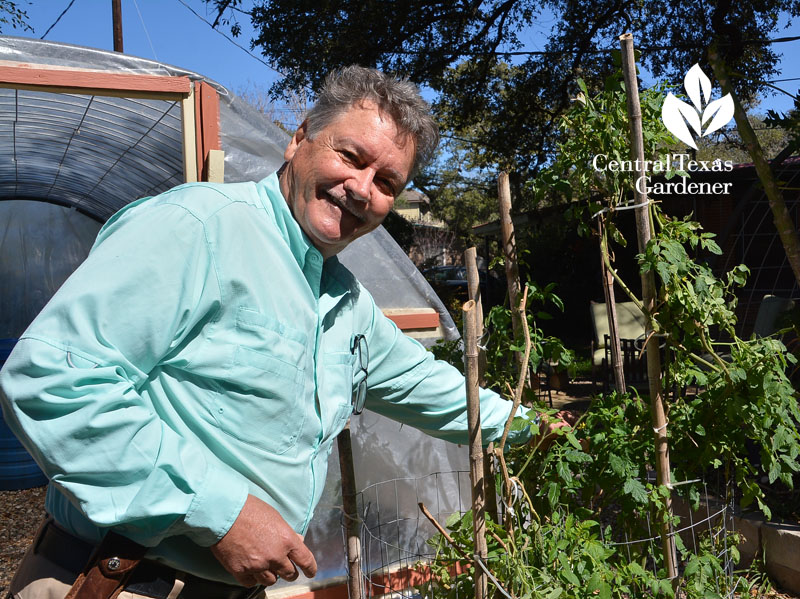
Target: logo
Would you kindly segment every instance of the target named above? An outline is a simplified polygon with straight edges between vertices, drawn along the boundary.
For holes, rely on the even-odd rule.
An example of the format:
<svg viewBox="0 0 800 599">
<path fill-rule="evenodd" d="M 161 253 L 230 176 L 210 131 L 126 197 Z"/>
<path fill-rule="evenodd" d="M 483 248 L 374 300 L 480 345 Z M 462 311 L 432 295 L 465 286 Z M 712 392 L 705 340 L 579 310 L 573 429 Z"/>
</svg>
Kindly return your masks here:
<svg viewBox="0 0 800 599">
<path fill-rule="evenodd" d="M 687 73 L 684 80 L 684 87 L 693 105 L 688 104 L 680 100 L 670 92 L 665 100 L 662 109 L 662 120 L 667 129 L 680 140 L 696 150 L 695 137 L 704 137 L 725 126 L 732 119 L 734 112 L 734 103 L 729 93 L 717 100 L 710 101 L 711 91 L 711 81 L 696 63 Z M 691 132 L 687 124 L 692 128 Z"/>
</svg>

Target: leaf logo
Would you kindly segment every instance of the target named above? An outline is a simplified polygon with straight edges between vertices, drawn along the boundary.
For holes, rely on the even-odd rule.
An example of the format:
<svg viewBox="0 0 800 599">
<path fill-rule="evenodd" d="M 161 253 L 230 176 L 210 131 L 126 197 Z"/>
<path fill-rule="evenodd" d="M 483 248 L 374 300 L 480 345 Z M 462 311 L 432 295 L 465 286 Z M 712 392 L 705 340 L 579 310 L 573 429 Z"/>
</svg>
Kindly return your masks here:
<svg viewBox="0 0 800 599">
<path fill-rule="evenodd" d="M 730 94 L 709 103 L 711 92 L 711 82 L 697 63 L 687 73 L 684 80 L 684 86 L 687 93 L 694 106 L 688 104 L 669 93 L 662 107 L 662 120 L 667 129 L 681 141 L 696 149 L 695 136 L 701 137 L 706 136 L 723 127 L 730 121 L 734 113 L 734 104 Z M 704 131 L 703 126 L 710 120 Z"/>
</svg>

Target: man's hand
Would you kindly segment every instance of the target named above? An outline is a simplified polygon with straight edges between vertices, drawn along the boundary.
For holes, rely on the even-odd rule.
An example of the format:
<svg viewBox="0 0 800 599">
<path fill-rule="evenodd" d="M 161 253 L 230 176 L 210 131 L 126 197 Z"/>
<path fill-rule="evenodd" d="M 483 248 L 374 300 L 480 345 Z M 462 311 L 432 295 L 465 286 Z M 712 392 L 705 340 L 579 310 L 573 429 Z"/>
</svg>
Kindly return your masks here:
<svg viewBox="0 0 800 599">
<path fill-rule="evenodd" d="M 249 495 L 243 508 L 231 528 L 221 540 L 211 547 L 211 551 L 221 564 L 245 587 L 260 585 L 270 586 L 276 582 L 279 577 L 290 582 L 298 577 L 297 565 L 307 577 L 315 577 L 317 566 L 314 556 L 303 542 L 302 536 L 293 530 L 273 507 L 253 496 Z"/>
<path fill-rule="evenodd" d="M 540 432 L 538 436 L 533 437 L 529 443 L 532 447 L 546 450 L 550 445 L 558 436 L 557 429 L 565 427 L 570 428 L 576 423 L 579 417 L 576 413 L 568 410 L 563 410 L 556 413 L 555 416 L 549 416 L 545 414 L 541 414 L 541 421 L 539 427 Z"/>
</svg>

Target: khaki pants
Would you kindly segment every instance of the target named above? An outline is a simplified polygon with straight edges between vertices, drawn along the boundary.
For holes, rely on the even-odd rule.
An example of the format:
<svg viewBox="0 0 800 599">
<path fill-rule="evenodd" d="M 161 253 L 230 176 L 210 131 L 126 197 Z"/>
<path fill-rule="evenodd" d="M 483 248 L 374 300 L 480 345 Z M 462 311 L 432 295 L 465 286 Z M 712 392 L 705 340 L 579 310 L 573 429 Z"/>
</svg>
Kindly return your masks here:
<svg viewBox="0 0 800 599">
<path fill-rule="evenodd" d="M 12 599 L 63 599 L 72 587 L 76 577 L 74 573 L 55 563 L 42 554 L 32 551 L 37 543 L 36 539 L 29 548 L 20 563 L 10 585 L 10 589 L 7 598 Z M 179 575 L 166 599 L 208 599 L 205 597 L 181 595 L 184 585 Z M 118 599 L 152 599 L 148 596 L 124 590 L 118 595 Z M 266 599 L 266 595 L 263 591 L 257 599 Z M 37 541 L 44 525 L 37 535 Z"/>
<path fill-rule="evenodd" d="M 8 597 L 15 599 L 63 599 L 69 591 L 75 579 L 75 575 L 65 570 L 39 554 L 34 554 L 31 546 L 25 554 L 12 580 Z M 123 591 L 118 595 L 118 599 L 151 599 L 143 595 Z M 183 586 L 182 581 L 176 580 L 175 585 L 170 594 L 169 599 L 177 598 Z"/>
</svg>

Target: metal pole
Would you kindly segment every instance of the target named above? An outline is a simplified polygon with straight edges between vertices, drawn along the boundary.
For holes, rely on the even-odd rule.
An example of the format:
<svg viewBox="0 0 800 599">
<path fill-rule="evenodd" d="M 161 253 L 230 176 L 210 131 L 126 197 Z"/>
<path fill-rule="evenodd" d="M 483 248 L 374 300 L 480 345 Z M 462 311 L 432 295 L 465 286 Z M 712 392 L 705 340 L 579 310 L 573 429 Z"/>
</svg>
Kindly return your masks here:
<svg viewBox="0 0 800 599">
<path fill-rule="evenodd" d="M 475 586 L 475 599 L 488 599 L 488 580 L 481 563 L 485 564 L 488 553 L 485 532 L 485 505 L 483 456 L 478 378 L 478 361 L 475 302 L 470 300 L 463 305 L 466 381 L 466 388 L 468 415 L 470 470 L 474 534 L 475 564 L 474 582 Z"/>
<path fill-rule="evenodd" d="M 346 524 L 346 543 L 348 567 L 348 585 L 349 599 L 362 599 L 362 588 L 361 561 L 360 524 L 357 511 L 357 493 L 355 479 L 349 421 L 344 430 L 338 435 L 337 439 L 342 486 L 343 507 Z"/>
<path fill-rule="evenodd" d="M 658 341 L 653 335 L 651 320 L 647 317 L 645 331 L 647 341 L 646 348 L 647 368 L 651 403 L 651 415 L 655 437 L 657 482 L 660 487 L 667 489 L 665 507 L 666 515 L 672 515 L 669 449 L 668 445 L 667 426 L 661 383 L 661 368 Z M 634 160 L 636 181 L 645 176 L 643 135 L 641 109 L 639 98 L 632 34 L 626 33 L 620 36 L 629 119 L 631 128 L 632 156 Z M 647 244 L 651 238 L 650 213 L 647 195 L 643 185 L 635 185 L 635 202 L 638 206 L 635 211 L 639 252 L 644 253 Z M 677 559 L 674 539 L 670 534 L 670 526 L 666 519 L 661 526 L 661 533 L 665 567 L 669 578 L 677 582 Z M 649 314 L 653 312 L 655 304 L 655 282 L 652 270 L 642 275 L 643 300 L 645 309 Z"/>
</svg>

